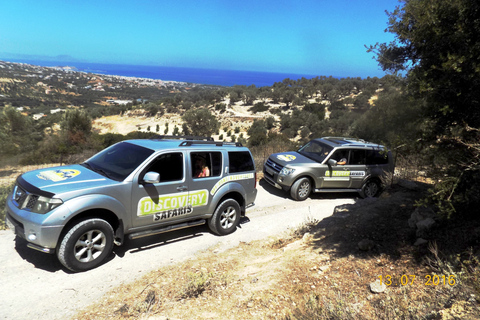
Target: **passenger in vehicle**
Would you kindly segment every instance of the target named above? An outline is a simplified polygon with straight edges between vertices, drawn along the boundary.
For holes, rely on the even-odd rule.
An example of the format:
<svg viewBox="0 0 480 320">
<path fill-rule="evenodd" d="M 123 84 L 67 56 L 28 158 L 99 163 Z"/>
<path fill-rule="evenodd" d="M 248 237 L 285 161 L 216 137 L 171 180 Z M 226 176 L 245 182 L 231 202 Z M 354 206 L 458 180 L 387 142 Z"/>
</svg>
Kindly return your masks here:
<svg viewBox="0 0 480 320">
<path fill-rule="evenodd" d="M 200 156 L 196 156 L 195 163 L 195 172 L 194 177 L 206 177 L 210 176 L 210 171 L 207 165 L 206 164 L 206 160 L 205 158 Z"/>
</svg>

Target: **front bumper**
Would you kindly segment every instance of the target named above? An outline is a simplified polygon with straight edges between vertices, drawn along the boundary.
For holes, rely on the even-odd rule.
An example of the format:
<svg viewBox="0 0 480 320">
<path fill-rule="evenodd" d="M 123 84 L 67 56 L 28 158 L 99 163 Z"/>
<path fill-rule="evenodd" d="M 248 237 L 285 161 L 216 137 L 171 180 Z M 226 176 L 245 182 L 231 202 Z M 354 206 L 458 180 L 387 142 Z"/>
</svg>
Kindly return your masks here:
<svg viewBox="0 0 480 320">
<path fill-rule="evenodd" d="M 276 183 L 275 180 L 275 175 L 271 175 L 267 174 L 265 170 L 264 171 L 264 177 L 265 181 L 266 181 L 271 185 L 279 189 L 282 189 L 282 186 Z"/>
<path fill-rule="evenodd" d="M 287 191 L 290 189 L 292 182 L 290 177 L 283 176 L 279 174 L 280 169 L 278 171 L 271 167 L 267 164 L 265 164 L 263 169 L 264 177 L 265 181 L 266 181 L 271 185 L 277 188 L 282 190 Z"/>
<path fill-rule="evenodd" d="M 21 210 L 12 203 L 10 196 L 7 198 L 6 209 L 6 216 L 7 226 L 9 226 L 16 235 L 24 239 L 29 243 L 28 247 L 47 253 L 52 253 L 54 252 L 63 227 L 57 225 L 51 226 L 42 224 L 48 215 L 32 213 L 26 210 Z"/>
</svg>

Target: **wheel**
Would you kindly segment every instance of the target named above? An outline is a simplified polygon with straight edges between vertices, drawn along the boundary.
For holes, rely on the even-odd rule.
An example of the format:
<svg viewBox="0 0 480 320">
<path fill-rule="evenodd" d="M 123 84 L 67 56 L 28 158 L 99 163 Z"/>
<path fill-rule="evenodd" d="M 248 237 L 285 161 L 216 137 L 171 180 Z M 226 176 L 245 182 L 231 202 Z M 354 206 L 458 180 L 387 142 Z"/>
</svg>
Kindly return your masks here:
<svg viewBox="0 0 480 320">
<path fill-rule="evenodd" d="M 75 225 L 65 234 L 57 251 L 57 256 L 60 262 L 67 268 L 72 271 L 85 271 L 96 267 L 103 263 L 112 251 L 114 236 L 113 230 L 110 224 L 104 220 L 95 218 L 81 221 Z"/>
<path fill-rule="evenodd" d="M 376 197 L 380 194 L 381 190 L 381 186 L 379 182 L 376 180 L 368 180 L 362 187 L 360 194 L 361 198 L 369 198 Z"/>
<path fill-rule="evenodd" d="M 231 199 L 227 199 L 218 205 L 212 217 L 208 221 L 209 227 L 212 232 L 218 235 L 226 235 L 232 233 L 236 228 L 239 222 L 241 213 L 240 210 L 240 206 L 237 201 Z"/>
<path fill-rule="evenodd" d="M 299 201 L 303 201 L 310 195 L 312 187 L 311 181 L 308 178 L 304 177 L 299 179 L 295 181 L 290 190 L 291 197 L 295 200 Z"/>
</svg>

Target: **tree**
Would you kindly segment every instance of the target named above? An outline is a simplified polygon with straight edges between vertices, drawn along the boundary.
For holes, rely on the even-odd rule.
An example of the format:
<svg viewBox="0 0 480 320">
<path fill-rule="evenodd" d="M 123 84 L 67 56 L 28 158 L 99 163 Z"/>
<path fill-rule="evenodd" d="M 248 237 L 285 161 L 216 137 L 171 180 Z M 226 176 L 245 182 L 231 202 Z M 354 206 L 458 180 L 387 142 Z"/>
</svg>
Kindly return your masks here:
<svg viewBox="0 0 480 320">
<path fill-rule="evenodd" d="M 247 132 L 250 138 L 248 140 L 249 146 L 256 146 L 265 144 L 267 141 L 267 131 L 264 120 L 255 120 L 252 125 Z"/>
<path fill-rule="evenodd" d="M 29 151 L 35 148 L 36 142 L 42 138 L 41 133 L 36 131 L 33 121 L 28 117 L 23 115 L 12 107 L 7 105 L 0 114 L 0 154 L 4 155 L 15 154 Z"/>
<path fill-rule="evenodd" d="M 183 130 L 184 134 L 188 135 L 192 134 L 198 136 L 210 136 L 217 132 L 220 127 L 220 124 L 216 118 L 208 109 L 204 108 L 197 109 L 191 109 L 185 112 L 182 118 L 184 122 L 183 125 Z"/>
<path fill-rule="evenodd" d="M 428 116 L 436 121 L 436 131 L 443 131 L 448 126 L 464 123 L 470 126 L 480 127 L 480 36 L 480 18 L 480 2 L 476 0 L 404 0 L 404 7 L 397 7 L 394 12 L 389 13 L 389 24 L 388 31 L 397 35 L 395 41 L 387 44 L 377 44 L 368 50 L 377 53 L 377 60 L 384 70 L 392 72 L 408 72 L 408 91 L 426 102 L 425 107 Z"/>
<path fill-rule="evenodd" d="M 436 160 L 441 180 L 436 186 L 431 198 L 440 210 L 448 216 L 455 212 L 467 213 L 477 211 L 480 204 L 480 160 L 480 142 L 480 111 L 480 18 L 480 2 L 476 0 L 404 0 L 402 6 L 398 6 L 389 16 L 388 31 L 396 35 L 396 41 L 370 46 L 368 51 L 377 53 L 377 60 L 384 70 L 406 74 L 406 92 L 412 97 L 422 104 L 420 115 L 425 115 L 424 121 L 433 129 L 424 129 L 423 136 L 432 158 Z"/>
<path fill-rule="evenodd" d="M 66 133 L 68 143 L 74 145 L 80 145 L 85 144 L 92 131 L 92 119 L 84 112 L 77 109 L 71 111 L 67 111 L 61 125 L 62 130 Z"/>
</svg>

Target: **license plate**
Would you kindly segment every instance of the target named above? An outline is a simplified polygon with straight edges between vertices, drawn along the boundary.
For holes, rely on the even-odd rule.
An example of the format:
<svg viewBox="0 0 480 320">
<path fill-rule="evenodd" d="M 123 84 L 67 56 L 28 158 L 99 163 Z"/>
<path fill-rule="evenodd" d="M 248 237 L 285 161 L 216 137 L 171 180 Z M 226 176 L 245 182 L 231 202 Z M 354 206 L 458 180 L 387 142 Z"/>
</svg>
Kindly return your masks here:
<svg viewBox="0 0 480 320">
<path fill-rule="evenodd" d="M 274 171 L 273 173 L 273 170 L 268 167 L 266 167 L 266 172 L 272 175 L 273 175 Z"/>
</svg>

